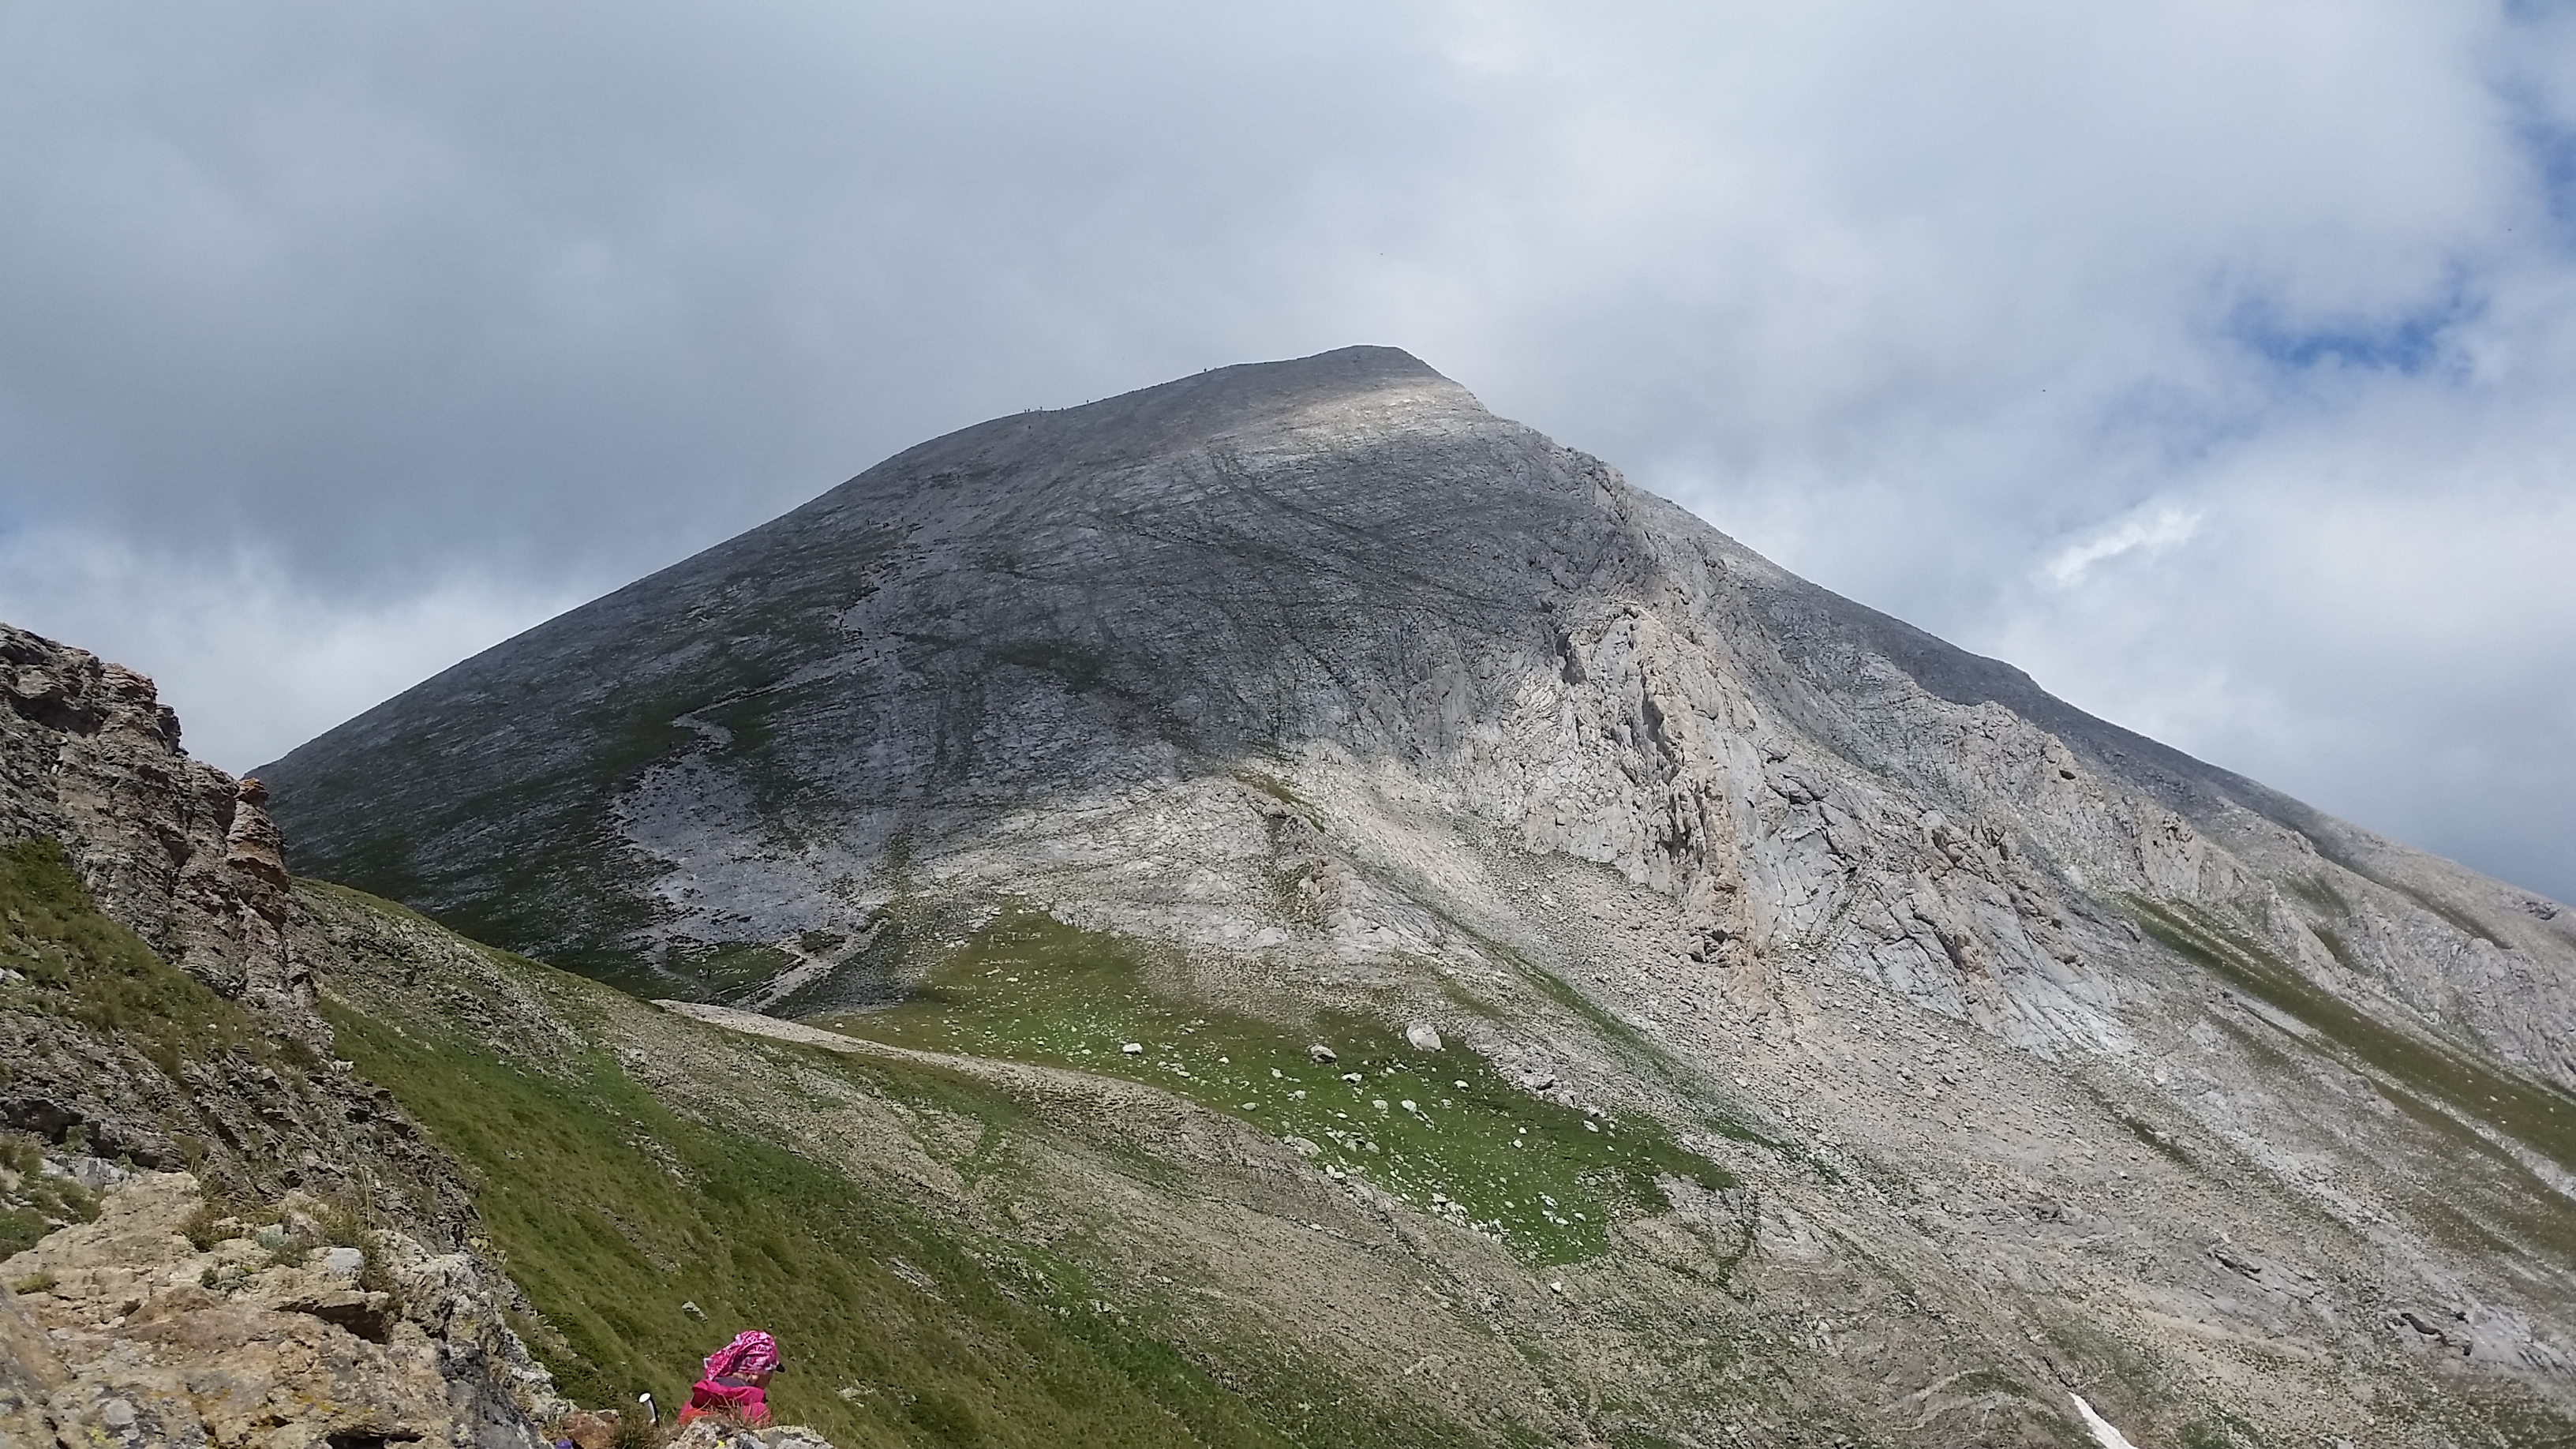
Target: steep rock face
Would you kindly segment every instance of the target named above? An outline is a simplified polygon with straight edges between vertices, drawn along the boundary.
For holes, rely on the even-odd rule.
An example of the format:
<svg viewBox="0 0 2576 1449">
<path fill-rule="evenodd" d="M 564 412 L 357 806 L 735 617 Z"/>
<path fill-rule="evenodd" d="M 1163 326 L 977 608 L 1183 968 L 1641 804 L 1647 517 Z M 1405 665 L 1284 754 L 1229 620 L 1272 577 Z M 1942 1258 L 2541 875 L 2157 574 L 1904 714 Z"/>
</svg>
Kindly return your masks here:
<svg viewBox="0 0 2576 1449">
<path fill-rule="evenodd" d="M 261 807 L 266 792 L 185 756 L 176 715 L 160 702 L 149 678 L 0 623 L 0 835 L 0 840 L 47 836 L 75 846 L 75 866 L 102 909 L 143 936 L 161 955 L 229 998 L 288 1008 L 310 1004 L 310 978 L 293 963 L 280 930 L 288 909 L 280 839 Z"/>
<path fill-rule="evenodd" d="M 0 623 L 0 833 L 0 878 L 9 893 L 0 956 L 0 1124 L 156 1168 L 197 1167 L 226 1191 L 271 1199 L 294 1187 L 398 1203 L 418 1221 L 455 1234 L 466 1219 L 462 1189 L 382 1095 L 328 1067 L 330 1031 L 313 1009 L 315 943 L 287 885 L 278 830 L 262 808 L 265 790 L 185 756 L 175 718 L 142 675 Z M 57 847 L 74 880 L 56 880 L 48 852 Z"/>
<path fill-rule="evenodd" d="M 1672 904 L 1652 959 L 1681 989 L 1759 994 L 1782 956 L 1819 955 L 1924 1005 L 2033 1045 L 2123 1041 L 2113 999 L 2139 953 L 2119 895 L 2226 901 L 2271 887 L 2337 901 L 2337 948 L 2281 919 L 2269 935 L 2291 961 L 2348 968 L 2411 1007 L 2562 1083 L 2576 1081 L 2576 915 L 2362 832 L 2062 705 L 2023 677 L 1795 579 L 1600 464 L 1484 411 L 1465 391 L 1397 351 L 1355 348 L 1294 363 L 1228 369 L 1076 410 L 1003 419 L 914 448 L 775 522 L 511 641 L 319 739 L 272 767 L 304 867 L 408 900 L 520 948 L 619 974 L 732 942 L 786 949 L 800 931 L 862 936 L 902 870 L 974 884 L 1080 875 L 1052 894 L 1180 909 L 1215 857 L 1272 863 L 1275 817 L 1218 784 L 1268 772 L 1303 794 L 1348 794 L 1360 815 L 1494 833 L 1526 852 L 1602 863 Z M 1419 937 L 1370 914 L 1367 883 L 1312 879 L 1310 899 L 1345 891 L 1336 950 Z M 1134 792 L 1178 789 L 1204 838 L 1159 851 Z M 961 863 L 1012 831 L 1039 835 L 982 870 Z M 1248 917 L 1239 880 L 1211 886 L 1218 915 Z"/>
<path fill-rule="evenodd" d="M 1500 418 L 1403 353 L 1361 349 L 1222 371 L 1079 409 L 1002 419 L 916 447 L 776 521 L 466 662 L 265 769 L 302 870 L 395 896 L 484 935 L 636 987 L 804 1015 L 896 996 L 1009 904 L 1168 946 L 1187 992 L 1278 1021 L 1331 1009 L 1431 1021 L 1560 1103 L 1648 1113 L 1687 1135 L 1725 1119 L 1782 1154 L 1747 1249 L 1816 1266 L 1814 1382 L 1853 1383 L 1912 1284 L 1986 1303 L 2002 1337 L 2039 1343 L 2062 1315 L 2232 1399 L 2269 1432 L 2449 1443 L 2349 1376 L 2464 1363 L 2548 1398 L 2570 1392 L 2576 1313 L 2565 1231 L 2576 1164 L 2576 915 L 2337 821 L 2056 702 L 2026 678 L 1798 580 L 1594 461 Z"/>
</svg>

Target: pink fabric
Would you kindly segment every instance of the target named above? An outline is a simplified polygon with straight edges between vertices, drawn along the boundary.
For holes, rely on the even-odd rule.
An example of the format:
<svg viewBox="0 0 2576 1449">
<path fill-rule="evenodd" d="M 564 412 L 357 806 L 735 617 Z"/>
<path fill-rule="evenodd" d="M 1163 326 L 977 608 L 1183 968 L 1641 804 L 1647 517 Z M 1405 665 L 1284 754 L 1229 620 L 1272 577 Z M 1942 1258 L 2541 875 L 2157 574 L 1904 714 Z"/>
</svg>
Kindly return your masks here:
<svg viewBox="0 0 2576 1449">
<path fill-rule="evenodd" d="M 691 1399 L 678 1417 L 683 1425 L 705 1413 L 729 1412 L 753 1427 L 766 1426 L 771 1420 L 764 1393 L 760 1387 L 746 1383 L 722 1383 L 712 1376 L 693 1385 Z"/>
<path fill-rule="evenodd" d="M 747 1330 L 737 1334 L 730 1343 L 704 1360 L 705 1378 L 709 1380 L 774 1371 L 781 1360 L 774 1338 L 764 1331 Z"/>
</svg>

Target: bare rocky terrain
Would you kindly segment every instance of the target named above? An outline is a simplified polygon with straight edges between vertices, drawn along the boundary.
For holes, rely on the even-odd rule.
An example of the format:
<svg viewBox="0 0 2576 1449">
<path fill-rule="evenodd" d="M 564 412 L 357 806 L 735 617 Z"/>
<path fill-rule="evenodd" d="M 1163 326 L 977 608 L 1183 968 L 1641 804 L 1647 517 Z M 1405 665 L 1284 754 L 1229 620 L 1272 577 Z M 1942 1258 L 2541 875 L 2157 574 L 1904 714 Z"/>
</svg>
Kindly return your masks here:
<svg viewBox="0 0 2576 1449">
<path fill-rule="evenodd" d="M 408 1182 L 405 1212 L 500 1244 L 536 1357 L 594 1400 L 669 1378 L 701 1316 L 760 1313 L 823 1358 L 800 1392 L 841 1443 L 1030 1442 L 2085 1445 L 2080 1396 L 2141 1446 L 2576 1444 L 2576 915 L 2079 713 L 2019 675 L 1798 580 L 1595 461 L 1501 418 L 1404 353 L 1357 348 L 984 424 L 905 452 L 787 516 L 464 663 L 260 771 L 294 871 L 272 872 L 258 801 L 165 746 L 173 825 L 113 829 L 47 680 L 75 667 L 139 700 L 149 689 L 69 651 L 20 665 L 11 739 L 55 743 L 4 833 L 59 841 L 99 903 L 230 999 L 311 1003 L 276 1097 L 334 1136 L 292 1183 L 171 1124 L 132 1032 L 51 1059 L 10 1120 L 59 1147 L 73 1124 L 291 1192 L 366 1170 Z"/>
</svg>

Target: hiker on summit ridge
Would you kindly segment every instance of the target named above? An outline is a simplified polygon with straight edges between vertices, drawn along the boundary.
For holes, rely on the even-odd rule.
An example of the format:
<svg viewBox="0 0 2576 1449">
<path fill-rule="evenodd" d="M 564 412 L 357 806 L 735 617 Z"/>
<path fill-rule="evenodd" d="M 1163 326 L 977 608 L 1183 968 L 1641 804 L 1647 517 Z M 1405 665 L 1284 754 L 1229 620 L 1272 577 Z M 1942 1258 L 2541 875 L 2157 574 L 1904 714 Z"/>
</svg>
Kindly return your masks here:
<svg viewBox="0 0 2576 1449">
<path fill-rule="evenodd" d="M 677 1416 L 681 1425 L 706 1414 L 729 1414 L 754 1427 L 767 1426 L 771 1418 L 765 1395 L 771 1377 L 782 1365 L 774 1337 L 760 1330 L 745 1330 L 704 1361 L 704 1376 L 693 1385 L 690 1401 Z"/>
</svg>

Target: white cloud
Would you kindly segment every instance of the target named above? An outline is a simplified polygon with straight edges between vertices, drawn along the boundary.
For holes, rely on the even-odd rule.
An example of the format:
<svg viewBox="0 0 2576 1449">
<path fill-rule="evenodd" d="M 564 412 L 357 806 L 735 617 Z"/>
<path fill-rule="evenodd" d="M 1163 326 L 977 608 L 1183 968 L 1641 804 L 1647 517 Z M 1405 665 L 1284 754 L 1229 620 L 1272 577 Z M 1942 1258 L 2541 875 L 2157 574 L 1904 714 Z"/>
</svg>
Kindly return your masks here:
<svg viewBox="0 0 2576 1449">
<path fill-rule="evenodd" d="M 433 674 L 598 592 L 598 587 L 548 587 L 456 576 L 416 593 L 372 601 L 317 594 L 274 565 L 247 556 L 215 561 L 143 553 L 113 538 L 47 530 L 0 536 L 0 618 L 146 672 L 180 715 L 189 752 L 237 775 L 278 757 L 298 743 Z"/>
<path fill-rule="evenodd" d="M 2008 3 L 1308 6 L 785 5 L 717 12 L 293 0 L 241 12 L 100 2 L 0 11 L 0 181 L 0 523 L 137 561 L 0 579 L 0 607 L 41 610 L 92 648 L 159 650 L 162 674 L 279 671 L 263 689 L 187 686 L 198 738 L 267 739 L 341 706 L 296 706 L 295 662 L 328 659 L 333 700 L 357 700 L 591 586 L 627 579 L 766 517 L 909 443 L 997 413 L 1084 400 L 1217 364 L 1369 341 L 1407 346 L 1517 416 L 1610 460 L 1820 581 L 2033 670 L 2091 708 L 2541 887 L 2576 896 L 2576 852 L 2515 812 L 2576 815 L 2576 725 L 2530 681 L 2576 649 L 2558 555 L 2576 391 L 2576 11 L 2482 0 L 2171 0 L 2115 7 Z"/>
<path fill-rule="evenodd" d="M 2203 514 L 2160 503 L 2149 509 L 2136 511 L 2054 554 L 2041 569 L 2048 581 L 2062 589 L 2080 583 L 2095 564 L 2140 551 L 2151 557 L 2188 541 L 2197 531 Z"/>
</svg>

